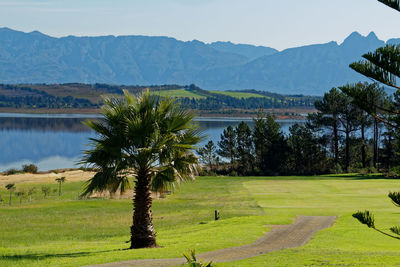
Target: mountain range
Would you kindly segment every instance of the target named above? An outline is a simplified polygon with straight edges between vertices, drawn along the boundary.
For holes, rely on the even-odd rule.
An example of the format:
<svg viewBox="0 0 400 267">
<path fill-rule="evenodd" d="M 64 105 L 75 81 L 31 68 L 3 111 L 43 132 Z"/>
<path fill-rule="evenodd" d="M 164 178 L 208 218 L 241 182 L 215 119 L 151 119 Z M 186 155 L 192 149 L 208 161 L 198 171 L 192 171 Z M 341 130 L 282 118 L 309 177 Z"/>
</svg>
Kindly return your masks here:
<svg viewBox="0 0 400 267">
<path fill-rule="evenodd" d="M 115 36 L 81 37 L 70 36 L 58 38 L 49 36 L 36 31 L 28 33 L 0 27 L 0 83 L 69 83 L 73 82 L 88 83 L 100 83 L 134 85 L 175 84 L 195 84 L 205 89 L 224 90 L 253 89 L 288 94 L 321 95 L 332 87 L 343 85 L 349 82 L 355 82 L 366 79 L 347 67 L 350 63 L 360 59 L 361 54 L 375 49 L 386 44 L 372 32 L 367 36 L 363 36 L 356 32 L 347 37 L 341 45 L 335 42 L 292 48 L 281 51 L 268 47 L 243 44 L 234 44 L 230 42 L 216 42 L 208 44 L 197 40 L 184 42 L 168 37 L 134 36 Z M 400 39 L 390 39 L 388 43 L 400 43 Z"/>
</svg>

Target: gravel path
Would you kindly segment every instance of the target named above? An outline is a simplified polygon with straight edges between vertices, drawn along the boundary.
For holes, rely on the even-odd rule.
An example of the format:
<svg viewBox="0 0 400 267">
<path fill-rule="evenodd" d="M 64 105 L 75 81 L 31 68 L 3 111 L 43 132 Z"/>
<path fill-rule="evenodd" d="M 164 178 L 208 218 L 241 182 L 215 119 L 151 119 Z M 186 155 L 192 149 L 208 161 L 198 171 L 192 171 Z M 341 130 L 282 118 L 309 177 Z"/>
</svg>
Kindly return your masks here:
<svg viewBox="0 0 400 267">
<path fill-rule="evenodd" d="M 244 259 L 256 256 L 270 252 L 288 248 L 292 248 L 301 246 L 308 242 L 314 233 L 325 228 L 332 226 L 336 218 L 335 216 L 299 216 L 293 224 L 289 225 L 270 226 L 273 228 L 268 234 L 249 245 L 229 248 L 203 253 L 196 255 L 197 258 L 205 262 L 211 261 L 216 262 L 224 262 Z M 118 262 L 96 265 L 98 267 L 113 267 L 132 266 L 137 267 L 141 266 L 152 267 L 175 266 L 185 263 L 184 258 L 175 258 L 173 259 L 147 259 Z"/>
</svg>

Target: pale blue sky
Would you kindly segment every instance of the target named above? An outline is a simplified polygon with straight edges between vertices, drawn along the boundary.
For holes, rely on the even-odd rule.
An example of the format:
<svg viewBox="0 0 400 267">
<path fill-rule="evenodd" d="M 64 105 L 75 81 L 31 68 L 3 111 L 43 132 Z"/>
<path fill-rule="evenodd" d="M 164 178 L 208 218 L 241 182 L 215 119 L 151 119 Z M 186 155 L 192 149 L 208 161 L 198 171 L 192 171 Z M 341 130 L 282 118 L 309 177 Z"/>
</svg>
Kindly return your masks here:
<svg viewBox="0 0 400 267">
<path fill-rule="evenodd" d="M 363 36 L 374 30 L 380 39 L 386 40 L 393 37 L 400 37 L 400 14 L 375 0 L 211 0 L 54 0 L 0 0 L 0 26 L 25 31 L 37 30 L 49 35 L 58 36 L 75 35 L 79 36 L 116 35 L 143 35 L 170 36 L 182 40 L 200 40 L 206 42 L 219 41 L 231 41 L 235 43 L 246 43 L 269 46 L 280 49 L 315 43 L 322 43 L 334 40 L 340 42 L 353 31 L 359 31 Z"/>
</svg>

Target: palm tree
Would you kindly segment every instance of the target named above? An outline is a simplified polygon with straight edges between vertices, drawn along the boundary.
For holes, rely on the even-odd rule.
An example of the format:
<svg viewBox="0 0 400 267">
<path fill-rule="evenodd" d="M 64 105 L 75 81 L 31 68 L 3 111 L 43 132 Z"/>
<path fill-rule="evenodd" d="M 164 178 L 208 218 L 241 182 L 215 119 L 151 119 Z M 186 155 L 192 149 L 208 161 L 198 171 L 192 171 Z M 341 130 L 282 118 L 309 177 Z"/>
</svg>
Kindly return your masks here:
<svg viewBox="0 0 400 267">
<path fill-rule="evenodd" d="M 153 225 L 151 209 L 152 203 L 151 190 L 160 191 L 171 189 L 175 184 L 185 180 L 193 180 L 197 169 L 197 158 L 193 152 L 195 146 L 202 138 L 197 127 L 193 122 L 194 114 L 174 103 L 173 99 L 165 98 L 161 99 L 150 95 L 148 91 L 137 98 L 124 91 L 125 98 L 121 99 L 115 98 L 106 98 L 101 120 L 88 121 L 84 123 L 94 130 L 98 136 L 92 139 L 92 149 L 86 151 L 82 162 L 98 170 L 94 177 L 89 180 L 82 195 L 86 196 L 96 191 L 100 192 L 107 191 L 114 193 L 119 190 L 122 194 L 130 185 L 129 178 L 133 178 L 134 184 L 134 192 L 133 203 L 134 207 L 133 222 L 131 229 L 131 248 L 157 247 L 155 233 Z"/>
<path fill-rule="evenodd" d="M 15 184 L 11 183 L 9 185 L 8 183 L 5 187 L 10 193 L 10 197 L 9 204 L 11 207 L 12 203 L 12 192 L 15 191 L 16 187 L 15 188 Z"/>
<path fill-rule="evenodd" d="M 59 183 L 59 196 L 61 196 L 61 184 L 65 182 L 66 180 L 66 178 L 65 177 L 62 177 L 54 179 Z"/>
</svg>

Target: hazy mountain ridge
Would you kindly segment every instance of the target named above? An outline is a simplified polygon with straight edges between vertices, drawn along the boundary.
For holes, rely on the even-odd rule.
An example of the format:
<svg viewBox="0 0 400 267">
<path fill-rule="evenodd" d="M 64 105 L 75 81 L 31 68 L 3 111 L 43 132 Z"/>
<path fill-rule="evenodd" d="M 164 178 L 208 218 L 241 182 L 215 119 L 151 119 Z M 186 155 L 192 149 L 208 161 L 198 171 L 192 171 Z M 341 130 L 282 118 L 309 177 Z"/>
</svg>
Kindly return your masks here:
<svg viewBox="0 0 400 267">
<path fill-rule="evenodd" d="M 222 52 L 226 52 L 241 55 L 246 57 L 250 60 L 253 60 L 260 57 L 274 54 L 278 52 L 279 51 L 273 48 L 262 46 L 257 46 L 246 44 L 235 44 L 231 42 L 224 42 L 218 41 L 220 42 L 214 42 L 208 45 L 211 47 Z"/>
<path fill-rule="evenodd" d="M 332 87 L 343 85 L 349 82 L 355 82 L 367 79 L 350 69 L 348 65 L 357 60 L 361 59 L 361 55 L 368 51 L 372 51 L 386 43 L 378 39 L 374 33 L 370 33 L 367 37 L 363 37 L 358 32 L 354 32 L 339 45 L 335 42 L 331 42 L 324 44 L 319 44 L 287 49 L 269 56 L 264 56 L 243 65 L 235 67 L 223 68 L 219 68 L 201 73 L 209 78 L 202 86 L 206 88 L 214 86 L 219 87 L 223 86 L 232 89 L 254 88 L 258 90 L 266 90 L 286 94 L 292 94 L 297 92 L 308 95 L 320 95 L 327 91 Z M 396 40 L 391 40 L 391 42 L 396 42 Z M 195 82 L 201 84 L 199 80 Z"/>
<path fill-rule="evenodd" d="M 332 87 L 348 83 L 366 79 L 352 70 L 347 66 L 352 62 L 358 60 L 363 53 L 373 50 L 385 44 L 372 33 L 365 37 L 356 32 L 351 34 L 341 45 L 334 42 L 287 49 L 280 52 L 272 48 L 222 42 L 208 44 L 198 41 L 183 42 L 170 37 L 124 36 L 76 37 L 72 36 L 56 38 L 37 32 L 25 33 L 5 28 L 0 28 L 0 83 L 62 83 L 75 82 L 144 85 L 155 84 L 189 84 L 194 83 L 206 89 L 254 89 L 289 94 L 321 95 Z M 387 43 L 399 43 L 400 39 L 391 39 Z"/>
</svg>

